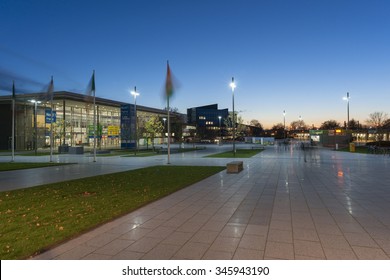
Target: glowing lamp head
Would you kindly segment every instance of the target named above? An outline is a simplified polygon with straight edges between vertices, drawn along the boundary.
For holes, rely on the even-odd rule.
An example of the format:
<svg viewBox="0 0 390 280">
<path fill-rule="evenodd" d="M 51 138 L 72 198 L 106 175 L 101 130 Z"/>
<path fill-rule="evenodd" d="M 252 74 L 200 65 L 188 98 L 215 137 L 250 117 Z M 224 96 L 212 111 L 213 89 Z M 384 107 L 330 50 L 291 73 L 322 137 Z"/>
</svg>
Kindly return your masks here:
<svg viewBox="0 0 390 280">
<path fill-rule="evenodd" d="M 230 86 L 232 90 L 233 92 L 236 87 L 236 85 L 234 81 L 234 77 L 232 77 L 232 82 L 231 80 Z"/>
<path fill-rule="evenodd" d="M 133 97 L 134 95 L 134 99 L 135 98 L 140 95 L 136 90 L 136 88 L 135 86 L 133 91 L 130 91 L 130 93 Z"/>
</svg>

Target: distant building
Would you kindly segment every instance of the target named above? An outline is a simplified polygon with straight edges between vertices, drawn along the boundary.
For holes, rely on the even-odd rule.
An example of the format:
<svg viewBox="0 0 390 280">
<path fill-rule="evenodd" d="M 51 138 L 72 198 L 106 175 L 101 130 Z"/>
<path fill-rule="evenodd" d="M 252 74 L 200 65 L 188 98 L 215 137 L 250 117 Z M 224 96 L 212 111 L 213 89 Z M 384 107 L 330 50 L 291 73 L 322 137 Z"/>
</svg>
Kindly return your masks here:
<svg viewBox="0 0 390 280">
<path fill-rule="evenodd" d="M 228 118 L 229 114 L 228 109 L 218 109 L 218 104 L 212 104 L 204 106 L 196 107 L 187 109 L 187 121 L 188 125 L 194 126 L 196 130 L 196 135 L 193 136 L 199 140 L 208 139 L 214 139 L 219 137 L 225 133 L 227 127 L 225 122 Z"/>
</svg>

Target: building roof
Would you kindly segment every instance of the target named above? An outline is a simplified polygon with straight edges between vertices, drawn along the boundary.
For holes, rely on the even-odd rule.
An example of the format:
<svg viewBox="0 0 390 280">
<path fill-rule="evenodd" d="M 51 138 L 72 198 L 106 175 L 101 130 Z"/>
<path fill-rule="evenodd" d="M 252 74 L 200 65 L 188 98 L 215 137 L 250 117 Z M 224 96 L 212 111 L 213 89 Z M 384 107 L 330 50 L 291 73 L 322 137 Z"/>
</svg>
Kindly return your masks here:
<svg viewBox="0 0 390 280">
<path fill-rule="evenodd" d="M 208 105 L 196 107 L 188 108 L 191 109 L 207 109 L 218 110 L 218 104 L 212 104 Z"/>
<path fill-rule="evenodd" d="M 80 102 L 87 102 L 87 95 L 83 94 L 66 91 L 57 91 L 53 93 L 53 100 L 70 100 Z M 42 100 L 43 101 L 46 97 L 46 93 L 30 93 L 26 94 L 17 94 L 15 99 L 19 102 L 25 102 L 32 99 Z M 98 105 L 111 106 L 120 108 L 121 105 L 130 104 L 130 103 L 112 100 L 99 97 L 95 97 L 95 103 Z M 163 115 L 167 115 L 166 110 L 148 107 L 137 104 L 137 110 L 145 112 Z M 12 100 L 12 95 L 6 96 L 0 96 L 0 103 L 8 102 Z M 178 117 L 183 117 L 184 114 L 171 112 L 171 116 L 174 115 Z"/>
</svg>

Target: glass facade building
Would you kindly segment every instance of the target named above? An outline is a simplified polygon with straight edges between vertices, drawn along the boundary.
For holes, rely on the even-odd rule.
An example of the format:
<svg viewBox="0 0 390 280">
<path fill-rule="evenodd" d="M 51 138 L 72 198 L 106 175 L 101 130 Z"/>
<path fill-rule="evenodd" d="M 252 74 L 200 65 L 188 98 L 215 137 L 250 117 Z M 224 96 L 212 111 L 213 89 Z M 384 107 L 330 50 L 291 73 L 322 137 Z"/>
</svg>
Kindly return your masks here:
<svg viewBox="0 0 390 280">
<path fill-rule="evenodd" d="M 50 147 L 52 129 L 55 149 L 61 145 L 76 146 L 93 146 L 94 130 L 94 110 L 92 100 L 87 100 L 85 95 L 69 92 L 55 92 L 53 96 L 53 118 L 51 110 L 51 102 L 43 100 L 43 94 L 22 94 L 16 96 L 15 107 L 15 150 L 32 150 L 38 148 Z M 134 104 L 126 103 L 95 97 L 96 108 L 96 131 L 97 147 L 102 148 L 117 148 L 124 147 L 121 143 L 127 143 L 125 147 L 133 147 L 135 142 L 136 128 Z M 12 107 L 11 96 L 1 96 L 0 101 L 0 124 L 4 130 L 0 137 L 0 149 L 7 150 L 11 148 L 12 130 Z M 162 118 L 166 117 L 166 111 L 137 105 L 137 115 L 146 118 L 152 115 L 156 115 Z M 122 115 L 127 110 L 127 116 Z M 36 100 L 35 104 L 32 100 Z"/>
</svg>

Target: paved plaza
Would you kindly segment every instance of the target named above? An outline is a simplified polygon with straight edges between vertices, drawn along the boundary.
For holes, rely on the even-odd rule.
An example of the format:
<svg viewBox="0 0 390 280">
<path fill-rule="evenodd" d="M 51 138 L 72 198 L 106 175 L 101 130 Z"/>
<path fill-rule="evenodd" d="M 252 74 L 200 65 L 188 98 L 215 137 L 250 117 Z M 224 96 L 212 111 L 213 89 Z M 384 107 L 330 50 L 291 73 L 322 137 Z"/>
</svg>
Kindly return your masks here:
<svg viewBox="0 0 390 280">
<path fill-rule="evenodd" d="M 292 147 L 267 147 L 265 151 L 249 159 L 243 159 L 245 169 L 238 174 L 228 174 L 224 171 L 141 208 L 38 255 L 33 259 L 165 259 L 350 259 L 390 259 L 390 156 L 347 153 L 318 148 L 302 150 Z M 1 189 L 27 187 L 42 183 L 126 170 L 158 164 L 166 164 L 166 155 L 144 158 L 104 157 L 93 163 L 90 157 L 80 156 L 56 156 L 56 161 L 80 162 L 76 165 L 7 172 L 0 173 Z M 231 147 L 211 145 L 202 151 L 171 155 L 171 163 L 178 165 L 225 165 L 232 159 L 215 159 L 202 156 Z"/>
</svg>

